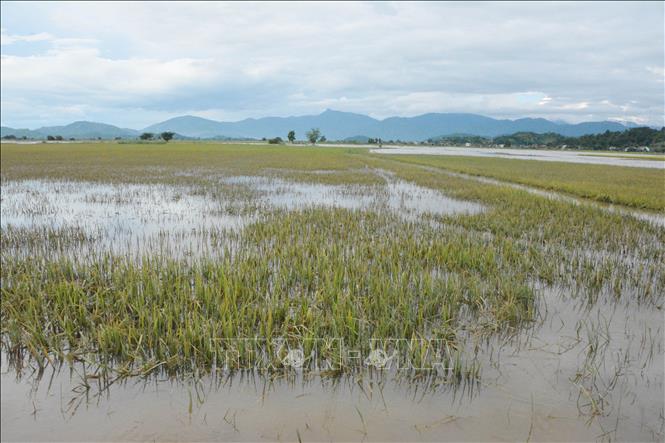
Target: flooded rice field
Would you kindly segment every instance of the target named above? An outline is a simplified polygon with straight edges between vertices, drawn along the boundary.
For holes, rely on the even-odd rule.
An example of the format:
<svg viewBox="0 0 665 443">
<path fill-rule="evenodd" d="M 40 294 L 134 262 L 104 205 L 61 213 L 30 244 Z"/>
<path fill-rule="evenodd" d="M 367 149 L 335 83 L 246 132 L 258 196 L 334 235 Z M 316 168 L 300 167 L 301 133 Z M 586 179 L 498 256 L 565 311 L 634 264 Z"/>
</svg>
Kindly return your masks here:
<svg viewBox="0 0 665 443">
<path fill-rule="evenodd" d="M 587 164 L 622 166 L 645 168 L 665 169 L 665 161 L 661 161 L 637 158 L 628 158 L 610 155 L 597 156 L 582 152 L 559 150 L 525 149 L 493 148 L 451 147 L 419 147 L 398 146 L 374 149 L 370 151 L 377 154 L 414 155 L 433 155 L 479 157 L 493 157 L 554 162 L 565 162 Z"/>
<path fill-rule="evenodd" d="M 1 219 L 5 247 L 21 246 L 12 252 L 19 255 L 34 253 L 34 244 L 14 242 L 14 238 L 29 232 L 40 232 L 55 240 L 42 252 L 46 254 L 65 252 L 81 255 L 81 248 L 92 253 L 99 251 L 136 254 L 153 253 L 177 257 L 215 255 L 215 247 L 210 238 L 224 237 L 230 242 L 234 236 L 241 235 L 243 226 L 257 219 L 261 214 L 275 209 L 294 210 L 314 207 L 337 208 L 391 212 L 407 220 L 425 219 L 434 215 L 457 214 L 474 214 L 484 210 L 481 204 L 451 198 L 440 192 L 396 179 L 384 171 L 378 171 L 387 182 L 381 186 L 336 185 L 294 182 L 275 177 L 243 176 L 217 178 L 215 184 L 206 187 L 134 184 L 111 184 L 32 180 L 3 183 Z"/>
<path fill-rule="evenodd" d="M 662 441 L 665 437 L 664 227 L 658 221 L 514 189 L 503 194 L 505 207 L 488 197 L 465 199 L 460 192 L 423 186 L 392 171 L 375 169 L 381 185 L 335 184 L 292 180 L 278 175 L 214 175 L 202 183 L 180 184 L 101 183 L 54 180 L 3 181 L 1 202 L 3 319 L 1 433 L 3 441 L 175 440 L 302 441 L 486 441 L 490 440 L 579 441 L 601 440 Z M 451 177 L 469 187 L 468 195 L 491 195 L 503 183 L 480 182 L 458 174 Z M 571 224 L 559 234 L 550 222 L 564 216 Z"/>
</svg>

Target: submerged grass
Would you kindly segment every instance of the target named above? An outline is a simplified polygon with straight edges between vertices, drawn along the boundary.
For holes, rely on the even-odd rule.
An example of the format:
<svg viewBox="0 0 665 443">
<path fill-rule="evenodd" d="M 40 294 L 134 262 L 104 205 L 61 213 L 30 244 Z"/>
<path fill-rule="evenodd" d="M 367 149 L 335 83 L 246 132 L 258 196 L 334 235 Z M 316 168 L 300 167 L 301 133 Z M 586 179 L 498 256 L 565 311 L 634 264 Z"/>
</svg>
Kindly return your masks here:
<svg viewBox="0 0 665 443">
<path fill-rule="evenodd" d="M 52 261 L 45 266 L 31 259 L 3 264 L 3 330 L 11 349 L 26 347 L 33 357 L 93 358 L 102 363 L 158 365 L 171 372 L 188 371 L 220 364 L 232 340 L 261 338 L 263 344 L 282 337 L 296 347 L 320 338 L 341 339 L 348 348 L 368 353 L 371 340 L 387 338 L 440 340 L 452 359 L 461 323 L 483 318 L 477 329 L 511 327 L 531 318 L 533 311 L 533 293 L 527 283 L 525 255 L 511 243 L 470 238 L 454 230 L 419 229 L 385 221 L 386 216 L 358 211 L 312 209 L 298 212 L 278 213 L 246 228 L 238 251 L 217 262 L 203 260 L 188 267 L 176 261 L 145 258 L 138 264 L 109 255 L 95 264 L 82 265 L 69 260 Z M 332 361 L 334 369 L 355 369 L 363 361 L 345 361 Z M 268 355 L 269 363 L 281 366 L 279 361 Z"/>
</svg>

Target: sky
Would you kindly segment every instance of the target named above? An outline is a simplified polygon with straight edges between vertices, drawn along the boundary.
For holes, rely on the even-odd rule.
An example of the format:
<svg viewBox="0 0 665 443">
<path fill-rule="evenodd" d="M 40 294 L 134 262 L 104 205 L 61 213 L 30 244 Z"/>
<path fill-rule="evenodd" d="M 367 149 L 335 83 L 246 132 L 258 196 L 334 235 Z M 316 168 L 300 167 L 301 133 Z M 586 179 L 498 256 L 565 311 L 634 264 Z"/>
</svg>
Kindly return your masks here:
<svg viewBox="0 0 665 443">
<path fill-rule="evenodd" d="M 194 115 L 226 122 L 252 117 L 318 114 L 328 108 L 379 117 L 418 115 L 431 112 L 472 112 L 498 118 L 540 117 L 569 122 L 613 120 L 660 126 L 665 125 L 665 2 L 586 3 L 445 3 L 425 2 L 291 3 L 25 2 L 1 2 L 1 121 L 4 126 L 31 128 L 89 120 L 138 129 L 179 115 Z"/>
</svg>

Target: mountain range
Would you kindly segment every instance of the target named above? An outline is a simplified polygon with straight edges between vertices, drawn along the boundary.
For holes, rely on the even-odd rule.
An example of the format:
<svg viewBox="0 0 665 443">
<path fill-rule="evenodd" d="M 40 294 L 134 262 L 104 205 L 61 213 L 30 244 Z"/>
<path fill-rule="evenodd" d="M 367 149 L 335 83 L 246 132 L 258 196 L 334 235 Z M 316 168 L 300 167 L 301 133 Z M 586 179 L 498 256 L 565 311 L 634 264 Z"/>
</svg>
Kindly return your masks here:
<svg viewBox="0 0 665 443">
<path fill-rule="evenodd" d="M 611 131 L 622 131 L 636 125 L 607 121 L 572 124 L 547 120 L 542 118 L 496 119 L 476 114 L 460 113 L 430 113 L 412 117 L 392 117 L 380 120 L 360 114 L 329 110 L 316 115 L 281 117 L 250 118 L 236 122 L 221 122 L 194 116 L 183 116 L 174 118 L 137 130 L 117 127 L 109 124 L 80 121 L 64 126 L 44 127 L 32 130 L 11 128 L 2 126 L 0 135 L 42 139 L 50 135 L 59 135 L 64 138 L 91 139 L 135 138 L 143 132 L 160 133 L 166 131 L 173 131 L 181 138 L 259 139 L 277 137 L 285 138 L 289 130 L 294 130 L 298 139 L 305 139 L 305 133 L 312 128 L 319 128 L 328 140 L 361 140 L 369 137 L 387 140 L 420 141 L 442 136 L 460 134 L 493 137 L 521 132 L 552 133 L 574 137 Z"/>
<path fill-rule="evenodd" d="M 116 137 L 129 138 L 137 137 L 141 132 L 133 129 L 121 128 L 108 124 L 83 121 L 79 121 L 63 126 L 58 126 L 42 127 L 34 130 L 26 129 L 17 129 L 1 126 L 1 136 L 13 135 L 19 138 L 25 137 L 29 138 L 40 139 L 45 138 L 50 135 L 55 136 L 62 136 L 63 138 L 92 139 L 102 138 L 103 139 L 111 139 Z"/>
</svg>

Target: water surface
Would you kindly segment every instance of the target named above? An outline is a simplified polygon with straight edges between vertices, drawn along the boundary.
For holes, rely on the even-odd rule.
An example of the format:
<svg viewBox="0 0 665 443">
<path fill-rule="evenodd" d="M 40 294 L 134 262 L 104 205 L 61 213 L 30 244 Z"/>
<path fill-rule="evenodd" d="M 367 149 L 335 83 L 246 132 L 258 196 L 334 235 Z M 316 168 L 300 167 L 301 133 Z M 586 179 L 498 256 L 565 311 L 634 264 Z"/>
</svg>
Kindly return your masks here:
<svg viewBox="0 0 665 443">
<path fill-rule="evenodd" d="M 433 155 L 508 158 L 526 160 L 547 161 L 606 165 L 623 166 L 645 168 L 665 169 L 665 161 L 632 159 L 610 156 L 589 156 L 588 153 L 562 150 L 547 150 L 525 149 L 455 147 L 427 147 L 398 146 L 382 148 L 371 149 L 371 153 L 403 155 Z"/>
</svg>

